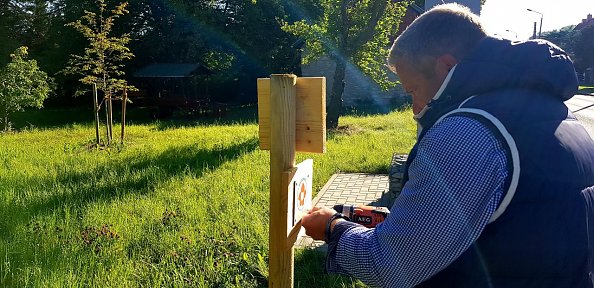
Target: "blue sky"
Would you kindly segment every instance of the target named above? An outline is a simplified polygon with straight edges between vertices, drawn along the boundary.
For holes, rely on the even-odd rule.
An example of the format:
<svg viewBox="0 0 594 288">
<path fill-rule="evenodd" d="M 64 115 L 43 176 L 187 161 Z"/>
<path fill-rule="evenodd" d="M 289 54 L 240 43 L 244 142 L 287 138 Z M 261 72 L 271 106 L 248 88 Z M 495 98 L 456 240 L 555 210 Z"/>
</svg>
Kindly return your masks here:
<svg viewBox="0 0 594 288">
<path fill-rule="evenodd" d="M 491 34 L 497 34 L 506 38 L 523 40 L 527 39 L 532 35 L 534 22 L 537 22 L 537 32 L 540 24 L 540 15 L 533 12 L 527 11 L 528 8 L 539 12 L 543 14 L 542 32 L 549 31 L 569 25 L 577 25 L 589 13 L 594 15 L 594 0 L 566 0 L 562 1 L 542 0 L 487 0 L 481 11 L 481 19 L 487 30 Z"/>
</svg>

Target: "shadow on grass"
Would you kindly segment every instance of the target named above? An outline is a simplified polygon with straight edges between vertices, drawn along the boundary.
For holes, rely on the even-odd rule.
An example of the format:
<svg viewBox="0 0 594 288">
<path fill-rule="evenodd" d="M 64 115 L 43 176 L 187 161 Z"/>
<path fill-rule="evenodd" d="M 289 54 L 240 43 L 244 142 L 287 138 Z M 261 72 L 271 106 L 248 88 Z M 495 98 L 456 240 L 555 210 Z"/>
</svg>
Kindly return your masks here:
<svg viewBox="0 0 594 288">
<path fill-rule="evenodd" d="M 594 86 L 580 86 L 580 89 L 578 90 L 578 94 L 587 95 L 594 95 Z"/>
<path fill-rule="evenodd" d="M 93 114 L 92 110 L 83 108 L 75 108 L 53 109 L 29 109 L 26 111 L 13 113 L 9 118 L 12 123 L 13 129 L 20 130 L 26 128 L 40 128 L 44 129 L 51 128 L 68 127 L 74 124 L 91 124 L 93 120 Z"/>
<path fill-rule="evenodd" d="M 359 281 L 349 277 L 334 275 L 329 275 L 324 272 L 325 258 L 325 252 L 321 252 L 313 249 L 305 249 L 296 254 L 294 263 L 295 269 L 295 273 L 294 277 L 295 287 L 325 287 L 329 288 L 340 287 L 352 287 L 361 288 L 368 287 Z"/>
<path fill-rule="evenodd" d="M 143 107 L 135 107 L 131 105 L 126 112 L 126 119 L 127 125 L 145 125 L 156 124 L 159 130 L 173 129 L 183 127 L 190 127 L 215 124 L 219 125 L 248 124 L 256 124 L 258 116 L 257 111 L 257 105 L 247 105 L 239 107 L 232 107 L 223 115 L 219 117 L 208 115 L 191 115 L 180 112 L 176 112 L 172 117 L 158 120 L 153 118 L 151 110 Z M 94 115 L 92 110 L 81 107 L 77 108 L 67 108 L 61 109 L 51 108 L 38 110 L 32 109 L 22 112 L 13 113 L 9 118 L 12 123 L 13 129 L 19 130 L 31 128 L 47 129 L 69 127 L 76 124 L 83 125 L 93 125 L 94 121 Z M 120 127 L 121 112 L 117 106 L 114 110 L 114 126 Z M 100 111 L 100 117 L 101 125 L 103 126 L 105 116 L 104 111 Z"/>
<path fill-rule="evenodd" d="M 233 160 L 258 148 L 258 142 L 255 137 L 247 141 L 238 144 L 212 149 L 206 149 L 196 146 L 188 146 L 171 148 L 155 156 L 140 155 L 117 160 L 111 164 L 100 166 L 88 171 L 76 172 L 68 172 L 60 174 L 54 179 L 23 179 L 12 189 L 16 191 L 34 191 L 40 193 L 55 193 L 48 196 L 41 195 L 24 204 L 6 203 L 0 206 L 3 221 L 0 221 L 0 236 L 8 241 L 16 228 L 31 221 L 36 216 L 55 213 L 55 209 L 66 206 L 70 206 L 76 209 L 83 208 L 91 203 L 110 200 L 129 194 L 148 195 L 159 185 L 178 175 L 190 175 L 198 177 L 209 171 L 216 169 L 225 162 Z M 61 192 L 46 191 L 58 186 Z"/>
<path fill-rule="evenodd" d="M 224 115 L 218 117 L 209 115 L 191 115 L 180 112 L 174 113 L 171 117 L 163 119 L 153 119 L 151 110 L 143 107 L 136 107 L 130 105 L 126 113 L 127 125 L 145 125 L 156 124 L 158 130 L 164 130 L 209 125 L 258 124 L 258 112 L 256 104 L 228 108 Z M 30 128 L 36 128 L 45 129 L 69 127 L 76 124 L 83 125 L 93 125 L 94 117 L 93 111 L 83 107 L 77 108 L 67 108 L 61 109 L 51 108 L 38 110 L 32 109 L 22 112 L 18 112 L 11 115 L 10 119 L 13 124 L 14 129 L 19 130 Z M 341 116 L 366 116 L 387 114 L 395 110 L 403 110 L 410 106 L 410 98 L 404 98 L 398 101 L 395 101 L 388 106 L 383 106 L 367 104 L 345 107 Z M 121 111 L 116 107 L 113 117 L 115 122 L 114 125 L 118 127 L 121 117 Z M 100 111 L 100 120 L 103 124 L 105 116 L 103 111 Z"/>
<path fill-rule="evenodd" d="M 222 117 L 206 116 L 199 116 L 176 114 L 173 117 L 163 120 L 156 121 L 157 129 L 161 131 L 171 129 L 184 128 L 207 125 L 225 125 L 248 124 L 258 124 L 258 114 L 257 105 L 245 105 L 247 106 L 235 107 L 230 108 Z"/>
<path fill-rule="evenodd" d="M 400 111 L 404 110 L 410 107 L 412 102 L 410 95 L 402 98 L 397 98 L 388 105 L 386 106 L 379 105 L 373 104 L 368 103 L 355 106 L 348 106 L 343 108 L 342 116 L 356 116 L 361 117 L 377 115 L 381 115 L 390 113 L 395 110 Z"/>
</svg>

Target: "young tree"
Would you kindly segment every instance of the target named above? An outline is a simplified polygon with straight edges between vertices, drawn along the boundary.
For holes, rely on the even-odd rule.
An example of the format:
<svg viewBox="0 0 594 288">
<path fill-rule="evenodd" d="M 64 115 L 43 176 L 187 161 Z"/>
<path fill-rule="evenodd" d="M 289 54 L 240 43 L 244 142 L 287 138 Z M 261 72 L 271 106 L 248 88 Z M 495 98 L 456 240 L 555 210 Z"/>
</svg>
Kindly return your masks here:
<svg viewBox="0 0 594 288">
<path fill-rule="evenodd" d="M 347 0 L 321 0 L 320 4 L 323 8 L 323 15 L 312 23 L 303 20 L 290 24 L 286 23 L 283 27 L 284 30 L 305 39 L 306 43 L 304 62 L 309 62 L 323 55 L 328 55 L 336 64 L 326 121 L 327 128 L 332 129 L 338 127 L 338 119 L 342 109 L 342 96 L 344 89 L 343 84 L 347 63 L 351 62 L 357 65 L 359 69 L 385 88 L 395 84 L 389 82 L 387 72 L 384 67 L 387 54 L 390 45 L 389 36 L 394 36 L 408 3 L 404 1 L 378 0 L 355 1 Z"/>
<path fill-rule="evenodd" d="M 27 60 L 27 47 L 24 46 L 19 48 L 10 56 L 12 60 L 4 68 L 0 69 L 0 112 L 2 117 L 0 121 L 4 126 L 4 132 L 10 129 L 9 117 L 12 112 L 21 111 L 26 107 L 33 107 L 40 108 L 43 106 L 43 102 L 48 96 L 51 91 L 51 87 L 52 79 L 44 72 L 39 69 L 35 60 Z"/>
<path fill-rule="evenodd" d="M 79 20 L 66 24 L 81 33 L 89 42 L 89 46 L 85 48 L 83 55 L 73 55 L 64 71 L 67 74 L 78 74 L 82 75 L 80 82 L 89 86 L 96 85 L 97 89 L 103 93 L 103 100 L 95 108 L 96 118 L 101 105 L 105 104 L 106 114 L 106 129 L 107 145 L 112 142 L 113 115 L 112 100 L 119 100 L 118 92 L 135 90 L 134 86 L 128 86 L 126 79 L 119 78 L 125 74 L 122 70 L 124 66 L 123 62 L 132 59 L 134 55 L 127 46 L 131 39 L 128 33 L 118 36 L 112 35 L 115 20 L 128 12 L 126 2 L 121 3 L 108 13 L 107 5 L 104 0 L 96 0 L 99 13 L 88 11 Z M 77 91 L 76 95 L 81 95 L 86 91 Z"/>
</svg>

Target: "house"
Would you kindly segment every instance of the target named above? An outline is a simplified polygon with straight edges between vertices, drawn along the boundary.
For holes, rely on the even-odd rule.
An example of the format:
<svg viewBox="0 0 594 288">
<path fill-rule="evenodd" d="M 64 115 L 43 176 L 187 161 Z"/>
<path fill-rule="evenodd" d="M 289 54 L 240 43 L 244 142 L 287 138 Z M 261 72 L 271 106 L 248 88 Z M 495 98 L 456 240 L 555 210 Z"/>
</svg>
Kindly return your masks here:
<svg viewBox="0 0 594 288">
<path fill-rule="evenodd" d="M 590 67 L 585 69 L 582 73 L 578 73 L 578 79 L 580 82 L 580 84 L 585 84 L 587 85 L 594 84 L 594 67 Z M 582 20 L 579 24 L 574 27 L 574 30 L 580 30 L 591 25 L 594 25 L 594 19 L 592 16 L 592 14 L 588 14 L 586 18 Z"/>
<path fill-rule="evenodd" d="M 581 23 L 580 23 L 574 27 L 574 30 L 580 30 L 590 25 L 593 25 L 594 23 L 594 19 L 592 18 L 592 14 L 588 14 L 587 17 L 588 18 L 582 19 Z"/>
<path fill-rule="evenodd" d="M 378 107 L 386 107 L 387 112 L 390 106 L 404 102 L 408 97 L 400 86 L 385 91 L 369 77 L 360 71 L 356 65 L 349 63 L 346 68 L 345 75 L 345 85 L 343 95 L 343 106 L 363 106 L 372 105 Z M 322 76 L 326 77 L 327 96 L 330 96 L 333 82 L 335 67 L 335 63 L 328 57 L 323 57 L 314 62 L 303 65 L 301 68 L 303 77 L 312 76 L 310 77 Z M 415 19 L 425 11 L 417 5 L 413 3 L 408 6 L 397 33 L 391 38 L 392 42 Z M 385 68 L 392 81 L 397 81 L 396 76 Z"/>
</svg>

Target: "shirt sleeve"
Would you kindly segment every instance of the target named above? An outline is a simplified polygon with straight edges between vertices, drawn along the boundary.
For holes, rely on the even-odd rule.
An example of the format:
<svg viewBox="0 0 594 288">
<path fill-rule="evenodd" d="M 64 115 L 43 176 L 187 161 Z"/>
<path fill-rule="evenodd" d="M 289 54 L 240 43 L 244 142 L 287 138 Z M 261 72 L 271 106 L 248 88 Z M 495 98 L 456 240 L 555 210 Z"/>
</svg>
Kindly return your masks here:
<svg viewBox="0 0 594 288">
<path fill-rule="evenodd" d="M 481 234 L 500 202 L 508 173 L 506 152 L 504 146 L 485 125 L 474 119 L 461 116 L 453 116 L 446 118 L 432 127 L 419 142 L 417 155 L 409 167 L 409 180 L 391 208 L 391 215 L 374 229 L 339 223 L 338 235 L 333 235 L 334 245 L 330 244 L 326 268 L 328 272 L 352 275 L 373 287 L 413 287 L 445 268 L 461 255 Z"/>
</svg>

